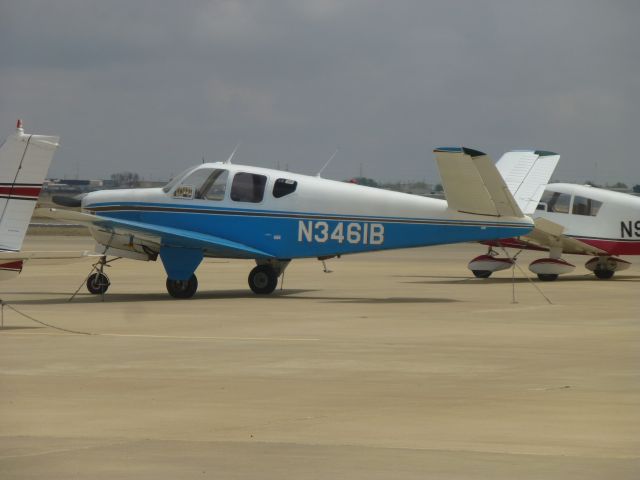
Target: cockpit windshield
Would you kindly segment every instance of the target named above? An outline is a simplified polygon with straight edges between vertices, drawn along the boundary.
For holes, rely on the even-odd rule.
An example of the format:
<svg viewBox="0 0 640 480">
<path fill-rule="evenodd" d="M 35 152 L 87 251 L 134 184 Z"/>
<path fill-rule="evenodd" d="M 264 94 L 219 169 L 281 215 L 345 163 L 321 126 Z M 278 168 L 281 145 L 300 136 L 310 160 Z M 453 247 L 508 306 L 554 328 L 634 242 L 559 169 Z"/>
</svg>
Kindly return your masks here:
<svg viewBox="0 0 640 480">
<path fill-rule="evenodd" d="M 183 178 L 184 178 L 186 174 L 197 168 L 192 166 L 186 169 L 177 175 L 173 176 L 167 184 L 163 187 L 163 192 L 167 193 Z"/>
</svg>

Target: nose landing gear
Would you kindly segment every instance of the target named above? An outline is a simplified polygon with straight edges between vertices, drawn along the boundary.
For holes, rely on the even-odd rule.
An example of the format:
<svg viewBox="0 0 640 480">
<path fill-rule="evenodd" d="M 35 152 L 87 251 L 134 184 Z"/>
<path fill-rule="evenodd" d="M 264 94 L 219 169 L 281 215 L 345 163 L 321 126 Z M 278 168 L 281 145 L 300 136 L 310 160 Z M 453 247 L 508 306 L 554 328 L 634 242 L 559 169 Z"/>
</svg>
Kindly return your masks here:
<svg viewBox="0 0 640 480">
<path fill-rule="evenodd" d="M 110 285 L 110 281 L 108 277 L 104 272 L 104 268 L 109 266 L 106 256 L 101 256 L 97 263 L 93 265 L 93 269 L 96 272 L 90 274 L 86 281 L 86 287 L 89 292 L 94 295 L 106 293 Z"/>
</svg>

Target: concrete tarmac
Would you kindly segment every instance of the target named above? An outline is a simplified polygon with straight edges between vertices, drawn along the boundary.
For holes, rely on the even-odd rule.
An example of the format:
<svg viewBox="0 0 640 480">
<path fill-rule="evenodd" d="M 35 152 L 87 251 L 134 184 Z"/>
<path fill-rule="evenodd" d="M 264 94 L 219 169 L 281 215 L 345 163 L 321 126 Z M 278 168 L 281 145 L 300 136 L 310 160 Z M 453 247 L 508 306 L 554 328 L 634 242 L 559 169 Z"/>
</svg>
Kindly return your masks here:
<svg viewBox="0 0 640 480">
<path fill-rule="evenodd" d="M 582 267 L 587 257 L 567 257 L 578 269 L 555 282 L 529 282 L 519 270 L 502 272 L 487 280 L 471 278 L 465 264 L 484 249 L 478 245 L 466 244 L 351 256 L 326 262 L 333 273 L 325 274 L 318 260 L 293 261 L 285 274 L 284 289 L 264 298 L 250 293 L 246 281 L 251 261 L 207 261 L 198 269 L 199 291 L 192 300 L 171 300 L 164 287 L 165 276 L 160 262 L 116 261 L 108 271 L 112 284 L 104 299 L 82 290 L 72 303 L 67 300 L 88 273 L 89 261 L 60 265 L 28 265 L 18 279 L 0 284 L 4 308 L 4 329 L 0 330 L 0 479 L 190 479 L 195 478 L 262 479 L 635 479 L 640 478 L 640 365 L 639 264 L 605 281 L 597 280 Z M 93 247 L 88 237 L 29 237 L 26 249 L 83 250 Z M 519 263 L 524 268 L 542 253 L 524 252 Z M 57 330 L 28 319 L 11 308 L 37 320 L 81 334 Z"/>
</svg>

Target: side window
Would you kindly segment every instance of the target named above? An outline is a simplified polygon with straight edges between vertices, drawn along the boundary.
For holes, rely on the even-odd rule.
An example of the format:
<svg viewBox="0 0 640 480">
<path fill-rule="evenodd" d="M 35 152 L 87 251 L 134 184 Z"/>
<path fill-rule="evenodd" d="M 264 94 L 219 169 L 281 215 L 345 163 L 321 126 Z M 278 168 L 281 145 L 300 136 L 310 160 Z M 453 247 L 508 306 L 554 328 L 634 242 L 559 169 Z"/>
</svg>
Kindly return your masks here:
<svg viewBox="0 0 640 480">
<path fill-rule="evenodd" d="M 602 205 L 602 202 L 594 200 L 590 200 L 590 215 L 595 217 L 598 213 Z"/>
<path fill-rule="evenodd" d="M 575 195 L 572 209 L 572 213 L 578 215 L 590 215 L 589 201 L 590 200 L 584 197 L 576 196 Z"/>
<path fill-rule="evenodd" d="M 568 194 L 556 192 L 549 191 L 545 191 L 541 199 L 541 203 L 547 204 L 547 212 L 564 213 L 569 213 L 569 209 L 571 201 L 571 196 Z"/>
<path fill-rule="evenodd" d="M 216 169 L 209 177 L 204 184 L 201 190 L 202 194 L 202 198 L 209 200 L 220 201 L 224 200 L 228 176 L 228 170 Z"/>
<path fill-rule="evenodd" d="M 260 203 L 263 199 L 266 182 L 266 176 L 248 173 L 244 173 L 240 172 L 235 174 L 231 188 L 231 199 L 235 201 L 241 202 Z"/>
<path fill-rule="evenodd" d="M 573 204 L 572 213 L 578 215 L 592 216 L 596 216 L 602 204 L 602 202 L 579 196 L 575 196 Z"/>
<path fill-rule="evenodd" d="M 280 178 L 275 181 L 272 194 L 275 198 L 279 198 L 283 197 L 292 193 L 296 190 L 297 186 L 297 182 L 289 179 Z"/>
<path fill-rule="evenodd" d="M 202 168 L 196 170 L 185 178 L 175 190 L 173 196 L 177 198 L 184 198 L 189 199 L 198 198 L 202 198 L 202 193 L 201 189 L 213 171 L 211 168 Z"/>
</svg>

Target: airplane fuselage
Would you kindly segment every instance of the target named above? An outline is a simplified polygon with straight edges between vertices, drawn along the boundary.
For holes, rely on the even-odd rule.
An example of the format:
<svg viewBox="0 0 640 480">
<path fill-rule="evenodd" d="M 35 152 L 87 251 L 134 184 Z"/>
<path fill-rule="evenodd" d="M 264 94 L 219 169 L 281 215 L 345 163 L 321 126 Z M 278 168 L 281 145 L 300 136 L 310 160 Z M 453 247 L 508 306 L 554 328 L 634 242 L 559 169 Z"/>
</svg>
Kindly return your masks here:
<svg viewBox="0 0 640 480">
<path fill-rule="evenodd" d="M 640 255 L 640 198 L 632 195 L 581 185 L 557 183 L 548 185 L 545 191 L 557 193 L 566 197 L 555 196 L 555 205 L 550 205 L 546 202 L 541 202 L 533 218 L 544 218 L 561 225 L 565 228 L 564 234 L 587 244 L 605 251 L 611 255 Z M 566 253 L 582 253 L 580 252 L 566 251 Z"/>
<path fill-rule="evenodd" d="M 219 163 L 201 165 L 183 174 L 167 188 L 100 191 L 88 194 L 83 201 L 84 211 L 111 218 L 161 226 L 217 237 L 248 246 L 261 253 L 230 255 L 239 258 L 267 258 L 286 259 L 308 257 L 322 257 L 370 251 L 520 236 L 528 232 L 532 227 L 529 219 L 482 216 L 462 213 L 449 209 L 446 201 L 378 189 L 275 170 Z M 117 239 L 93 228 L 94 235 L 100 243 L 112 242 L 113 247 L 141 252 L 157 249 L 157 241 L 143 235 L 134 239 Z M 211 171 L 221 171 L 225 179 L 214 193 L 206 194 L 194 179 L 203 178 Z M 204 250 L 204 256 L 222 256 L 218 250 Z"/>
</svg>

